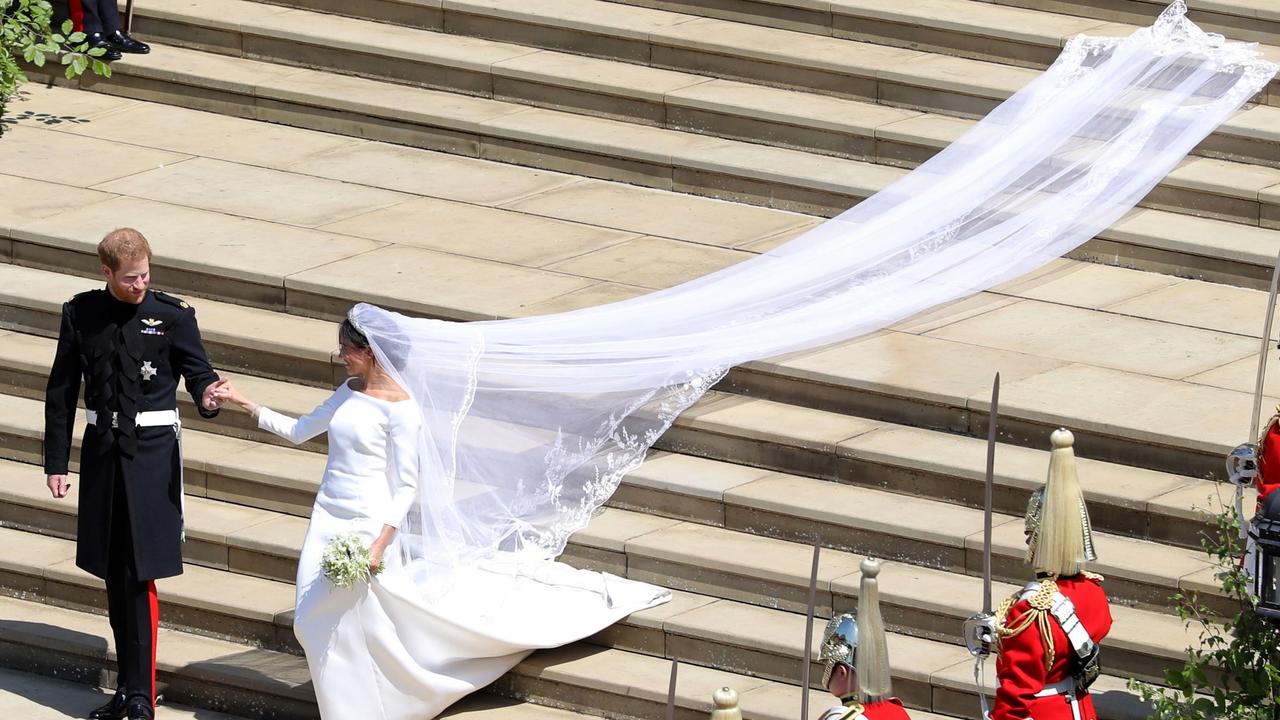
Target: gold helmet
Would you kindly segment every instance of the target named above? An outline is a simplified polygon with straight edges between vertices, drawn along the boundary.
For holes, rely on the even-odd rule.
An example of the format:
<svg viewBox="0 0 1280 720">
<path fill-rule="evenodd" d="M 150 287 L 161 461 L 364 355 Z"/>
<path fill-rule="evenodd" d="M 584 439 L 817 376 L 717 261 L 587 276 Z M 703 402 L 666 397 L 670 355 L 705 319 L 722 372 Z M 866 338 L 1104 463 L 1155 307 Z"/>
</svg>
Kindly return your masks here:
<svg viewBox="0 0 1280 720">
<path fill-rule="evenodd" d="M 880 570 L 880 562 L 869 557 L 861 563 L 862 573 L 858 604 L 858 616 L 847 613 L 833 617 L 828 623 L 824 632 L 818 659 L 824 664 L 823 686 L 827 686 L 836 665 L 843 665 L 856 672 L 858 680 L 857 696 L 860 702 L 869 703 L 885 699 L 891 695 L 891 686 L 885 634 L 879 606 L 877 577 Z"/>
<path fill-rule="evenodd" d="M 1059 428 L 1051 434 L 1052 450 L 1047 480 L 1043 487 L 1033 492 L 1028 502 L 1025 524 L 1028 540 L 1027 559 L 1036 571 L 1070 577 L 1083 572 L 1087 563 L 1097 559 L 1087 507 L 1079 482 L 1073 448 L 1074 438 L 1071 432 Z"/>
</svg>

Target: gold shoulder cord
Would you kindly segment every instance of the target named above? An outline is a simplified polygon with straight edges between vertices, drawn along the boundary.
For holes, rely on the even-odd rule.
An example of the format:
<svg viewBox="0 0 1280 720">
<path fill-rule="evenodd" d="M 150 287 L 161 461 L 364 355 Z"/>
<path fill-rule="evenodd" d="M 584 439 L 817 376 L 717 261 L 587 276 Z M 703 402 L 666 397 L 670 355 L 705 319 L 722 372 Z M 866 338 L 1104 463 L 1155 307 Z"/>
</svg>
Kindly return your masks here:
<svg viewBox="0 0 1280 720">
<path fill-rule="evenodd" d="M 862 714 L 865 708 L 861 703 L 855 702 L 848 706 L 847 712 L 840 716 L 839 720 L 849 720 Z"/>
<path fill-rule="evenodd" d="M 1059 589 L 1056 583 L 1056 575 L 1041 580 L 1038 590 L 1027 600 L 1030 608 L 1014 625 L 1005 625 L 1009 613 L 1022 591 L 1010 596 L 1003 601 L 996 616 L 1003 619 L 997 629 L 1000 638 L 1013 637 L 1028 629 L 1033 623 L 1037 625 L 1045 652 L 1045 667 L 1046 673 L 1052 667 L 1055 656 L 1051 622 L 1052 618 L 1049 612 L 1054 596 Z"/>
</svg>

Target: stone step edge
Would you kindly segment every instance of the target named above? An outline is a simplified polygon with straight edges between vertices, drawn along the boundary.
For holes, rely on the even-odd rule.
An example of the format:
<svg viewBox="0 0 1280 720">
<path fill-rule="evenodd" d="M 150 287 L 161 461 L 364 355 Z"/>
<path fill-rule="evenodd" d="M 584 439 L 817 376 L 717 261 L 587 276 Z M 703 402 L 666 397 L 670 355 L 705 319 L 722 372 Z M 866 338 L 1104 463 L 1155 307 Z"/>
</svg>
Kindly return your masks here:
<svg viewBox="0 0 1280 720">
<path fill-rule="evenodd" d="M 616 104 L 606 113 L 591 107 L 575 107 L 567 96 L 560 103 L 521 95 L 513 85 L 494 98 L 493 83 L 500 79 L 510 83 L 532 83 L 539 87 L 554 87 L 573 95 L 583 94 L 604 101 L 619 97 L 651 107 L 665 108 L 666 121 L 656 121 L 658 127 L 821 154 L 880 165 L 911 166 L 931 156 L 960 134 L 960 126 L 970 122 L 947 117 L 955 125 L 948 128 L 946 139 L 912 132 L 910 123 L 900 122 L 909 118 L 912 122 L 943 116 L 926 114 L 889 120 L 872 129 L 857 123 L 844 123 L 840 131 L 832 128 L 840 119 L 818 121 L 795 114 L 778 123 L 811 132 L 833 133 L 860 138 L 875 145 L 870 155 L 853 152 L 837 152 L 816 141 L 805 145 L 797 139 L 777 140 L 759 136 L 743 137 L 731 132 L 719 131 L 711 122 L 673 121 L 669 118 L 673 109 L 758 122 L 761 112 L 771 115 L 786 113 L 785 107 L 773 107 L 753 113 L 726 103 L 681 97 L 681 93 L 703 83 L 718 81 L 688 72 L 689 87 L 664 93 L 655 100 L 653 90 L 603 79 L 586 85 L 529 69 L 509 70 L 500 63 L 492 63 L 486 70 L 491 83 L 480 96 L 570 112 L 608 117 L 627 116 L 628 111 Z M 277 29 L 236 23 L 221 17 L 216 21 L 221 33 L 241 38 L 239 42 L 213 48 L 207 43 L 184 40 L 192 33 L 182 28 L 205 28 L 212 20 L 195 14 L 140 7 L 138 17 L 152 20 L 149 36 L 184 47 L 214 51 L 251 59 L 272 60 L 242 53 L 243 36 L 251 34 L 272 38 L 278 42 L 300 43 L 303 39 Z M 1158 187 L 1164 191 L 1235 199 L 1250 203 L 1280 206 L 1280 194 L 1273 201 L 1256 191 L 1216 192 L 1189 172 L 1186 177 L 1175 175 L 1163 179 Z M 435 64 L 441 66 L 440 85 L 432 88 L 475 95 L 476 89 L 457 79 L 448 87 L 451 72 L 479 76 L 487 74 L 465 58 L 450 59 L 446 50 L 442 55 L 424 55 L 415 67 Z M 1138 204 L 1181 214 L 1205 216 L 1251 226 L 1259 224 L 1236 216 L 1202 212 L 1187 204 L 1147 199 Z M 625 120 L 654 126 L 647 113 L 637 110 Z M 338 17 L 332 21 L 336 26 L 331 32 L 340 36 L 342 22 L 364 23 L 368 21 Z M 319 45 L 331 52 L 360 53 L 349 47 Z M 869 103 L 849 99 L 850 109 L 878 107 Z M 345 73 L 345 68 L 329 63 L 324 69 Z M 363 54 L 377 54 L 381 48 L 367 47 Z M 410 82 L 389 76 L 382 78 L 391 82 Z M 538 51 L 543 54 L 566 55 L 555 51 Z M 396 52 L 387 56 L 399 60 L 402 53 Z M 1280 226 L 1280 209 L 1269 214 L 1275 215 Z M 305 66 L 319 69 L 314 59 Z M 436 33 L 422 33 L 427 41 Z M 623 63 L 605 58 L 597 62 Z"/>
<path fill-rule="evenodd" d="M 315 720 L 317 713 L 304 659 L 287 654 L 215 640 L 165 628 L 160 631 L 157 659 L 161 692 L 164 698 L 208 710 L 222 712 L 231 711 L 246 718 L 280 720 Z M 0 623 L 0 665 L 108 689 L 114 686 L 114 652 L 109 649 L 112 641 L 105 617 L 24 599 L 0 596 L 1 615 L 12 622 Z M 453 706 L 440 717 L 482 720 L 514 717 L 518 720 L 584 720 L 588 715 L 521 701 L 517 705 L 484 689 Z M 24 622 L 33 617 L 43 622 Z"/>
<path fill-rule="evenodd" d="M 632 546 L 663 539 L 649 534 L 680 533 L 686 527 L 696 527 L 700 536 L 740 537 L 749 545 L 792 551 L 804 546 L 798 539 L 755 534 L 745 530 L 704 525 L 672 519 L 659 519 L 624 510 L 612 509 L 572 537 L 566 556 L 588 563 L 595 569 L 629 577 L 633 570 L 664 568 L 658 576 L 636 578 L 680 589 L 676 567 L 691 567 L 697 558 L 671 557 L 662 549 L 643 550 Z M 295 572 L 302 518 L 291 518 L 298 529 L 266 528 L 275 520 L 289 516 L 275 516 L 238 530 L 206 536 L 195 521 L 185 554 L 189 563 L 289 583 Z M 1108 587 L 1115 600 L 1139 601 L 1139 612 L 1157 612 L 1169 609 L 1163 598 L 1176 591 L 1197 590 L 1216 611 L 1229 615 L 1228 599 L 1202 578 L 1210 567 L 1207 560 L 1193 568 L 1185 567 L 1186 577 L 1170 577 L 1172 584 L 1098 566 L 1112 577 Z M 74 534 L 74 505 L 5 491 L 10 510 L 3 524 L 41 536 L 69 540 Z M 778 597 L 765 603 L 803 604 L 797 597 L 808 580 L 797 577 L 782 578 L 765 566 L 732 565 L 714 572 L 774 587 Z M 933 569 L 919 558 L 888 558 L 917 574 L 954 576 L 955 580 L 975 584 L 970 565 L 980 561 L 980 553 L 972 547 L 974 535 L 965 539 L 963 569 Z M 1003 547 L 997 547 L 996 577 L 1002 583 L 1019 581 L 1026 571 L 1020 554 L 1010 558 Z M 929 630 L 930 620 L 915 620 L 921 633 L 939 632 L 957 643 L 956 629 L 966 612 L 945 612 L 957 627 L 946 631 Z M 826 549 L 833 562 L 865 556 L 865 550 Z M 824 607 L 832 607 L 844 594 L 823 582 Z M 726 599 L 744 599 L 760 605 L 759 598 L 741 596 L 736 587 L 720 588 Z M 904 595 L 894 602 L 919 611 L 916 602 Z M 203 505 L 189 502 L 188 511 L 198 511 Z M 1001 518 L 1001 524 L 1017 523 L 1017 519 Z M 208 500 L 210 510 L 223 501 Z M 280 540 L 281 532 L 293 539 Z M 941 612 L 935 607 L 926 616 Z"/>
<path fill-rule="evenodd" d="M 754 4 L 730 11 L 687 0 L 665 0 L 664 7 L 680 8 L 675 12 L 813 34 L 847 38 L 892 47 L 930 48 L 950 55 L 1030 67 L 1046 67 L 1069 40 L 1078 35 L 1126 36 L 1140 26 L 1069 11 L 1072 5 L 1083 12 L 1098 11 L 1096 6 L 1079 3 L 1057 3 L 1051 11 L 1042 3 L 1000 0 L 976 0 L 1003 10 L 1004 25 L 980 24 L 952 19 L 970 2 L 954 2 L 953 12 L 943 19 L 905 3 L 887 10 L 881 7 L 860 7 L 855 3 L 833 4 L 827 9 L 816 9 L 806 0 L 770 0 L 768 12 Z M 1251 32 L 1271 35 L 1271 44 L 1262 46 L 1273 55 L 1277 50 L 1274 43 L 1280 42 L 1280 14 L 1264 19 L 1257 11 L 1223 2 L 1214 3 L 1214 14 L 1227 16 L 1239 23 L 1265 23 L 1270 32 L 1255 27 Z M 1078 27 L 1068 32 L 1048 32 L 1032 27 L 1039 19 L 1076 19 Z M 1129 19 L 1149 26 L 1166 3 L 1161 2 L 1140 18 Z M 652 0 L 607 0 L 622 5 L 651 8 Z M 925 32 L 926 40 L 891 34 L 891 30 Z M 1242 40 L 1229 29 L 1217 30 L 1231 41 L 1259 42 L 1256 37 Z M 1192 11 L 1192 21 L 1214 32 L 1199 16 L 1207 11 L 1198 8 Z M 981 50 L 965 46 L 977 41 L 989 43 Z M 1271 93 L 1270 104 L 1280 104 L 1280 98 Z"/>
<path fill-rule="evenodd" d="M 716 389 L 822 413 L 833 413 L 820 408 L 835 405 L 842 408 L 838 415 L 855 416 L 901 425 L 945 430 L 951 433 L 974 437 L 985 434 L 985 404 L 964 397 L 942 402 L 880 387 L 836 386 L 788 373 L 765 360 L 736 367 Z M 1153 439 L 1150 428 L 1123 435 L 1114 426 L 1094 427 L 1092 423 L 1060 418 L 1049 424 L 1039 417 L 1019 417 L 1009 412 L 1002 414 L 1001 441 L 1026 447 L 1041 447 L 1045 436 L 1058 426 L 1071 426 L 1079 441 L 1077 451 L 1084 457 L 1192 476 L 1221 477 L 1222 460 L 1229 448 L 1184 446 L 1175 438 Z M 19 307 L 30 309 L 0 322 L 0 326 L 26 333 L 49 337 L 58 320 L 51 307 L 40 309 L 40 302 L 28 302 Z M 247 421 L 236 413 L 231 421 L 241 434 L 281 445 L 285 442 L 247 426 Z M 23 379 L 31 393 L 41 390 L 42 381 L 34 377 Z M 300 413 L 309 410 L 312 405 L 283 406 L 278 409 Z M 214 426 L 221 433 L 221 426 L 192 418 L 194 427 Z M 671 438 L 659 441 L 659 449 L 673 448 Z M 321 450 L 326 444 L 321 438 L 307 447 Z M 688 422 L 678 420 L 675 430 Z M 775 467 L 780 470 L 794 472 L 792 468 Z M 266 379 L 261 384 L 280 382 Z"/>
<path fill-rule="evenodd" d="M 378 93 L 408 93 L 418 100 L 440 96 L 432 111 L 425 113 L 407 109 L 408 102 L 385 105 L 355 101 L 338 91 L 326 100 L 312 88 L 292 90 L 228 83 L 184 71 L 170 72 L 160 66 L 169 54 L 149 57 L 146 66 L 129 60 L 116 63 L 112 79 L 88 78 L 78 81 L 84 88 L 321 130 L 349 129 L 349 122 L 361 123 L 368 138 L 407 143 L 434 150 L 555 170 L 568 170 L 593 177 L 725 198 L 792 211 L 834 215 L 881 188 L 877 181 L 866 187 L 830 180 L 852 161 L 789 150 L 696 135 L 496 101 L 307 70 L 273 81 L 287 85 L 302 76 L 327 76 L 340 84 L 374 85 Z M 1263 287 L 1269 277 L 1270 257 L 1267 253 L 1242 254 L 1205 246 L 1189 252 L 1185 243 L 1157 237 L 1136 236 L 1107 229 L 1068 256 L 1091 260 L 1106 259 L 1143 269 L 1172 270 L 1180 275 L 1252 287 Z M 657 144 L 650 147 L 564 135 L 563 122 L 592 122 L 597 130 L 614 127 L 625 135 L 645 130 Z M 445 104 L 478 103 L 487 113 L 506 106 L 505 116 L 483 121 L 439 117 Z M 789 170 L 759 170 L 761 151 L 793 167 L 801 157 L 816 176 L 802 179 Z M 704 155 L 715 150 L 712 145 L 750 148 L 752 162 L 725 161 L 721 154 Z M 352 297 L 336 303 L 329 297 L 317 297 L 320 313 L 333 314 Z M 516 116 L 535 117 L 535 127 L 501 128 L 502 123 L 525 123 Z M 222 57 L 221 62 L 275 67 L 254 61 Z M 869 164 L 863 170 L 881 175 L 887 168 Z M 217 98 L 196 99 L 192 92 Z M 1225 227 L 1251 227 L 1222 222 Z M 832 162 L 840 167 L 817 167 Z M 15 240 L 27 239 L 12 231 Z M 186 50 L 189 55 L 210 55 Z M 1230 233 L 1205 235 L 1219 238 Z M 380 119 L 366 128 L 372 117 Z"/>
<path fill-rule="evenodd" d="M 860 484 L 871 490 L 903 495 L 890 486 L 878 487 L 876 477 L 884 472 L 923 472 L 962 480 L 945 501 L 916 491 L 905 494 L 922 500 L 952 503 L 962 496 L 962 503 L 974 508 L 981 503 L 974 497 L 980 481 L 977 468 L 929 466 L 927 472 L 916 457 L 891 458 L 850 448 L 826 452 L 788 446 L 784 438 L 759 438 L 746 431 L 703 420 L 695 414 L 682 415 L 654 448 L 705 460 L 744 464 L 743 459 L 716 448 L 720 438 L 739 444 L 749 442 L 774 448 L 791 462 L 769 462 L 747 459 L 745 465 L 824 482 L 848 482 L 866 476 Z M 1099 529 L 1123 536 L 1145 538 L 1198 549 L 1200 533 L 1210 526 L 1209 516 L 1197 510 L 1197 504 L 1166 506 L 1158 493 L 1141 502 L 1151 503 L 1139 511 L 1146 519 L 1143 530 L 1130 525 L 1135 508 L 1123 498 L 1091 494 Z M 247 464 L 238 464 L 234 458 L 203 458 L 197 450 L 185 458 L 189 471 L 205 478 L 204 485 L 218 484 L 223 492 L 248 492 L 252 487 L 272 490 L 271 510 L 279 510 L 293 502 L 292 514 L 303 514 L 310 505 L 309 494 L 314 491 L 314 479 L 294 478 L 287 487 L 273 486 L 254 465 L 264 461 L 261 457 L 249 459 Z M 228 408 L 229 416 L 210 421 L 192 417 L 190 403 L 183 402 L 193 439 L 220 436 L 243 440 L 277 439 L 254 426 L 244 414 Z M 997 483 L 1000 493 L 998 511 L 1017 515 L 1029 489 L 999 473 Z M 808 466 L 829 454 L 831 462 L 852 462 L 879 470 L 875 473 L 854 473 L 850 478 L 837 467 L 828 472 Z M 283 442 L 271 444 L 275 455 L 312 459 L 328 445 L 314 444 L 296 447 Z M 7 394 L 0 397 L 5 404 L 29 408 L 19 417 L 40 417 L 38 397 Z M 872 431 L 915 431 L 927 438 L 940 431 L 888 422 Z M 302 414 L 323 398 L 323 393 L 311 392 L 311 399 L 277 409 L 293 414 Z M 1191 485 L 1203 486 L 1205 497 L 1220 485 L 1186 476 L 1186 485 L 1169 489 L 1169 493 L 1180 493 Z M 712 391 L 705 397 L 704 406 L 712 410 L 718 401 L 739 399 Z M 39 443 L 40 427 L 29 427 L 22 431 L 29 443 Z M 771 400 L 745 399 L 741 404 L 772 405 Z M 808 410 L 816 418 L 832 415 L 825 410 Z M 624 489 L 639 490 L 635 484 L 624 479 Z M 38 381 L 29 389 L 33 395 L 39 393 Z M 0 358 L 0 376 L 5 372 Z M 1161 532 L 1153 537 L 1153 526 Z"/>
<path fill-rule="evenodd" d="M 584 641 L 588 644 L 620 649 L 632 653 L 672 659 L 666 648 L 673 638 L 721 649 L 701 651 L 701 659 L 712 669 L 745 674 L 750 677 L 793 686 L 798 678 L 798 668 L 794 677 L 782 677 L 773 673 L 752 672 L 741 666 L 728 670 L 715 664 L 715 658 L 746 652 L 750 646 L 745 637 L 737 644 L 712 634 L 690 635 L 688 630 L 668 626 L 661 606 L 652 611 L 644 611 L 615 625 Z M 936 652 L 951 656 L 935 668 L 905 667 L 901 660 L 893 669 L 896 682 L 919 679 L 920 674 L 930 677 L 935 673 L 968 662 L 967 655 L 959 650 L 957 644 L 911 636 L 906 640 L 894 640 L 898 633 L 890 632 L 890 643 L 908 642 L 921 646 L 938 646 Z M 208 613 L 218 612 L 207 608 L 197 608 L 192 612 L 189 598 L 161 594 L 162 609 L 185 609 L 184 617 L 191 622 L 199 622 Z M 70 593 L 93 593 L 93 599 L 83 606 L 101 611 L 100 583 L 86 576 L 69 591 Z M 23 600 L 63 607 L 70 597 L 56 597 L 27 587 L 19 592 Z M 678 598 L 687 603 L 694 603 L 689 610 L 718 601 L 730 603 L 730 607 L 738 603 L 705 596 L 692 596 L 677 591 Z M 190 633 L 205 637 L 207 628 L 196 626 L 166 625 L 171 632 Z M 215 640 L 255 647 L 260 638 L 252 637 L 233 638 L 222 637 Z M 278 615 L 274 622 L 285 631 L 291 633 L 292 611 Z M 262 651 L 298 656 L 301 652 L 296 648 L 291 652 L 277 648 L 269 648 Z M 800 656 L 788 652 L 778 657 L 798 663 Z M 820 684 L 816 673 L 812 678 L 813 686 Z M 1163 660 L 1178 659 L 1180 655 L 1175 653 Z M 1158 683 L 1159 677 L 1149 676 L 1148 680 Z M 777 650 L 762 652 L 777 655 Z M 816 643 L 813 652 L 816 661 Z"/>
</svg>

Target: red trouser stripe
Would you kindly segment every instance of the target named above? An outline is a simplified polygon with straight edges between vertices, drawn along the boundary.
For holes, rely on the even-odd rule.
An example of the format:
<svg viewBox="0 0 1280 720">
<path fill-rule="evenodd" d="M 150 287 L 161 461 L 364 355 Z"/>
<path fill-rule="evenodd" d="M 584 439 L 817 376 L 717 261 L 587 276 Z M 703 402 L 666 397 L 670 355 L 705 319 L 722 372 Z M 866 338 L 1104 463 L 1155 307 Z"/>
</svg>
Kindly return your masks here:
<svg viewBox="0 0 1280 720">
<path fill-rule="evenodd" d="M 69 12 L 70 18 L 73 22 L 73 30 L 79 32 L 84 31 L 84 12 L 82 0 L 68 0 Z"/>
<path fill-rule="evenodd" d="M 150 662 L 151 694 L 152 706 L 155 707 L 156 689 L 156 655 L 158 636 L 158 624 L 159 616 L 158 597 L 155 582 L 151 580 L 148 584 L 149 607 L 151 622 L 151 655 Z"/>
</svg>

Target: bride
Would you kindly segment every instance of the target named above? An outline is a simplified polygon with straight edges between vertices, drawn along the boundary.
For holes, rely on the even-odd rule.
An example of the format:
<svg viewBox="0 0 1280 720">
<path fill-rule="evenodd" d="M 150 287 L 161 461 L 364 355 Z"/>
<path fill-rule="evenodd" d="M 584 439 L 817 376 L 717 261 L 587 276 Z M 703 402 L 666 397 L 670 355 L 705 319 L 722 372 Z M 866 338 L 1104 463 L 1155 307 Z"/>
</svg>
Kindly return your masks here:
<svg viewBox="0 0 1280 720">
<path fill-rule="evenodd" d="M 421 517 L 416 501 L 430 507 L 432 497 L 417 497 L 420 484 L 419 442 L 422 425 L 420 407 L 378 361 L 366 336 L 349 318 L 339 328 L 340 354 L 349 377 L 324 403 L 300 418 L 291 418 L 253 401 L 232 385 L 223 386 L 221 398 L 250 412 L 260 427 L 297 444 L 328 432 L 329 453 L 297 568 L 294 631 L 306 655 L 321 716 L 330 720 L 360 717 L 421 719 L 434 717 L 459 698 L 492 682 L 537 648 L 558 646 L 592 634 L 633 612 L 666 601 L 670 594 L 657 588 L 552 562 L 515 569 L 499 558 L 463 568 L 414 557 L 412 548 L 401 546 L 400 527 Z M 368 544 L 371 567 L 383 569 L 372 581 L 345 588 L 335 587 L 321 570 L 321 556 L 333 537 L 354 532 Z"/>
</svg>

